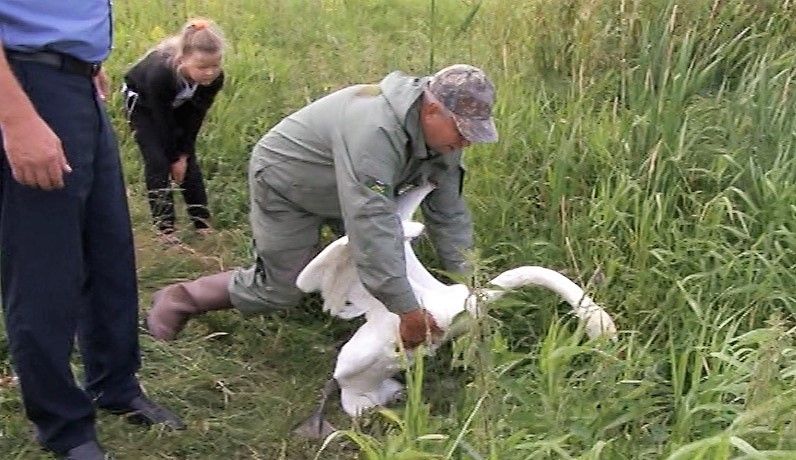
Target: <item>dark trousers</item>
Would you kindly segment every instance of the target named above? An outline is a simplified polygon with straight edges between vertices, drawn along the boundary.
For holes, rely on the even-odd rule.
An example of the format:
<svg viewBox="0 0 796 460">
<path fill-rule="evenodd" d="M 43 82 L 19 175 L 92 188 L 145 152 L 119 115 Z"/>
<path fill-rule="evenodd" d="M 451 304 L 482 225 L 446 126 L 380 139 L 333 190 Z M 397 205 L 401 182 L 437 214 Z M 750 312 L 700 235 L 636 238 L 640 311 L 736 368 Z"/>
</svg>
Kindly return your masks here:
<svg viewBox="0 0 796 460">
<path fill-rule="evenodd" d="M 142 391 L 135 375 L 140 365 L 137 329 L 138 299 L 132 234 L 116 139 L 102 104 L 96 100 L 94 88 L 90 78 L 67 73 L 47 65 L 10 59 L 12 69 L 40 115 L 61 140 L 72 172 L 65 175 L 65 187 L 59 190 L 45 191 L 21 185 L 13 176 L 0 142 L 0 279 L 5 323 L 13 365 L 19 379 L 26 415 L 36 425 L 38 441 L 53 451 L 62 452 L 96 437 L 94 426 L 95 407 L 123 408 Z M 76 384 L 69 364 L 76 338 L 86 372 L 82 388 Z"/>
<path fill-rule="evenodd" d="M 170 183 L 170 170 L 172 162 L 166 155 L 166 148 L 148 108 L 137 106 L 129 115 L 131 126 L 134 131 L 134 136 L 142 155 L 145 167 L 145 179 L 148 192 L 148 200 L 154 223 L 159 230 L 167 233 L 174 230 L 175 216 L 172 191 Z M 190 155 L 187 161 L 187 168 L 184 181 L 181 185 L 181 191 L 187 207 L 187 213 L 195 228 L 199 229 L 207 228 L 210 215 L 207 205 L 208 200 L 202 173 L 194 155 Z M 178 142 L 181 133 L 171 133 Z"/>
</svg>

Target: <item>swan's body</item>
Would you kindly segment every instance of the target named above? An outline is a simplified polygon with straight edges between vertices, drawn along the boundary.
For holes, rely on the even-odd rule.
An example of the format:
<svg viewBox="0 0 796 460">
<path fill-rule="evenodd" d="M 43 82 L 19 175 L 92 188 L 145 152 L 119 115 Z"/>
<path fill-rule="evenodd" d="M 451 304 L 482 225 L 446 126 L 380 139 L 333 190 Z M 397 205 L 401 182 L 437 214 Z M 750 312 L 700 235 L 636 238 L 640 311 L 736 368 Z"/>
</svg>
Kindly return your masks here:
<svg viewBox="0 0 796 460">
<path fill-rule="evenodd" d="M 399 318 L 369 293 L 360 282 L 347 245 L 348 237 L 342 237 L 328 246 L 308 264 L 298 277 L 297 286 L 305 292 L 320 291 L 324 299 L 324 309 L 333 315 L 348 319 L 365 314 L 366 322 L 341 349 L 334 372 L 334 378 L 340 386 L 342 406 L 349 415 L 356 416 L 368 409 L 389 403 L 401 394 L 402 386 L 391 377 L 400 370 L 399 350 Z M 420 304 L 433 316 L 439 328 L 446 332 L 455 316 L 464 311 L 476 314 L 476 296 L 463 284 L 446 285 L 432 276 L 418 260 L 409 242 L 423 231 L 423 224 L 409 221 L 423 198 L 431 191 L 432 187 L 421 187 L 399 197 L 398 212 L 403 225 L 405 241 L 404 248 L 408 279 Z M 482 291 L 480 299 L 493 300 L 503 295 L 506 290 L 532 284 L 549 288 L 560 295 L 573 306 L 574 313 L 586 322 L 586 332 L 592 337 L 604 334 L 615 337 L 616 329 L 609 315 L 586 295 L 581 288 L 560 273 L 541 267 L 526 266 L 507 271 L 492 280 L 491 284 L 500 289 L 490 289 Z"/>
</svg>

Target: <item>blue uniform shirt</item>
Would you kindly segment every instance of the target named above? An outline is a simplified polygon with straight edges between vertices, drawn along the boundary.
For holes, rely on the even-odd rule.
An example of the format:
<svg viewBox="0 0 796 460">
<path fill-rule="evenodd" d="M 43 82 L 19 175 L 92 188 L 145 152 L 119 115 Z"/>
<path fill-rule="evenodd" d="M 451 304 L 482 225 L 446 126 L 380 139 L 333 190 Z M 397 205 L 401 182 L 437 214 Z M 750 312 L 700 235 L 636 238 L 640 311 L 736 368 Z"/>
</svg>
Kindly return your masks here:
<svg viewBox="0 0 796 460">
<path fill-rule="evenodd" d="M 1 0 L 0 5 L 0 40 L 5 48 L 25 52 L 43 51 L 43 50 L 60 52 L 88 62 L 102 62 L 108 55 L 112 46 L 111 0 L 79 0 L 75 1 L 57 0 Z"/>
</svg>

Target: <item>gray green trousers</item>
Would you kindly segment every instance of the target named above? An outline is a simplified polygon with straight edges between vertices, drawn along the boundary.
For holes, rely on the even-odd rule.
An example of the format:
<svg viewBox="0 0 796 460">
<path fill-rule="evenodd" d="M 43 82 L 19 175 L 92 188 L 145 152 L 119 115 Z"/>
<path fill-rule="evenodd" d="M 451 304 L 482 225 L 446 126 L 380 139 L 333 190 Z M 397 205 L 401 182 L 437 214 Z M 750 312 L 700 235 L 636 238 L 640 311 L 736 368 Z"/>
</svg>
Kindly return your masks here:
<svg viewBox="0 0 796 460">
<path fill-rule="evenodd" d="M 253 161 L 249 168 L 250 220 L 254 240 L 256 263 L 249 268 L 236 270 L 230 282 L 229 292 L 232 305 L 245 315 L 263 314 L 290 308 L 298 304 L 303 294 L 294 284 L 302 269 L 319 253 L 321 228 L 327 224 L 336 235 L 344 234 L 336 190 L 312 186 L 317 172 L 308 167 L 298 170 L 292 169 L 290 179 L 286 178 L 285 171 L 278 168 L 256 168 Z M 258 153 L 259 145 L 254 153 Z"/>
</svg>

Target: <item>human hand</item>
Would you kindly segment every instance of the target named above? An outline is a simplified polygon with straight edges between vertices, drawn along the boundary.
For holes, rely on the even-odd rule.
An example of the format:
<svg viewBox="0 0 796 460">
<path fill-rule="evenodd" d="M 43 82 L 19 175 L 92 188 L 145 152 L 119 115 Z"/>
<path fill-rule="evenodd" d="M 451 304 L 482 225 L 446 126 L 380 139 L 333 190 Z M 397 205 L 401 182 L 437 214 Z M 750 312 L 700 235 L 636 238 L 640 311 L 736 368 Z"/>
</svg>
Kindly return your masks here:
<svg viewBox="0 0 796 460">
<path fill-rule="evenodd" d="M 171 164 L 170 169 L 172 179 L 178 184 L 182 184 L 184 180 L 187 168 L 187 162 L 188 154 L 180 154 L 179 159 Z"/>
<path fill-rule="evenodd" d="M 26 186 L 48 190 L 63 188 L 64 184 L 64 172 L 68 173 L 72 171 L 64 153 L 62 144 L 59 138 L 37 113 L 33 112 L 19 117 L 8 119 L 1 127 L 3 134 L 3 146 L 15 180 Z"/>
<path fill-rule="evenodd" d="M 433 317 L 425 310 L 419 308 L 399 315 L 400 319 L 400 324 L 399 329 L 402 342 L 407 349 L 412 349 L 424 342 L 430 336 L 432 341 L 442 338 L 443 332 L 437 325 Z"/>
<path fill-rule="evenodd" d="M 101 67 L 97 74 L 93 78 L 93 79 L 97 94 L 100 100 L 104 101 L 107 99 L 110 89 L 110 81 L 108 76 L 104 69 Z"/>
</svg>

